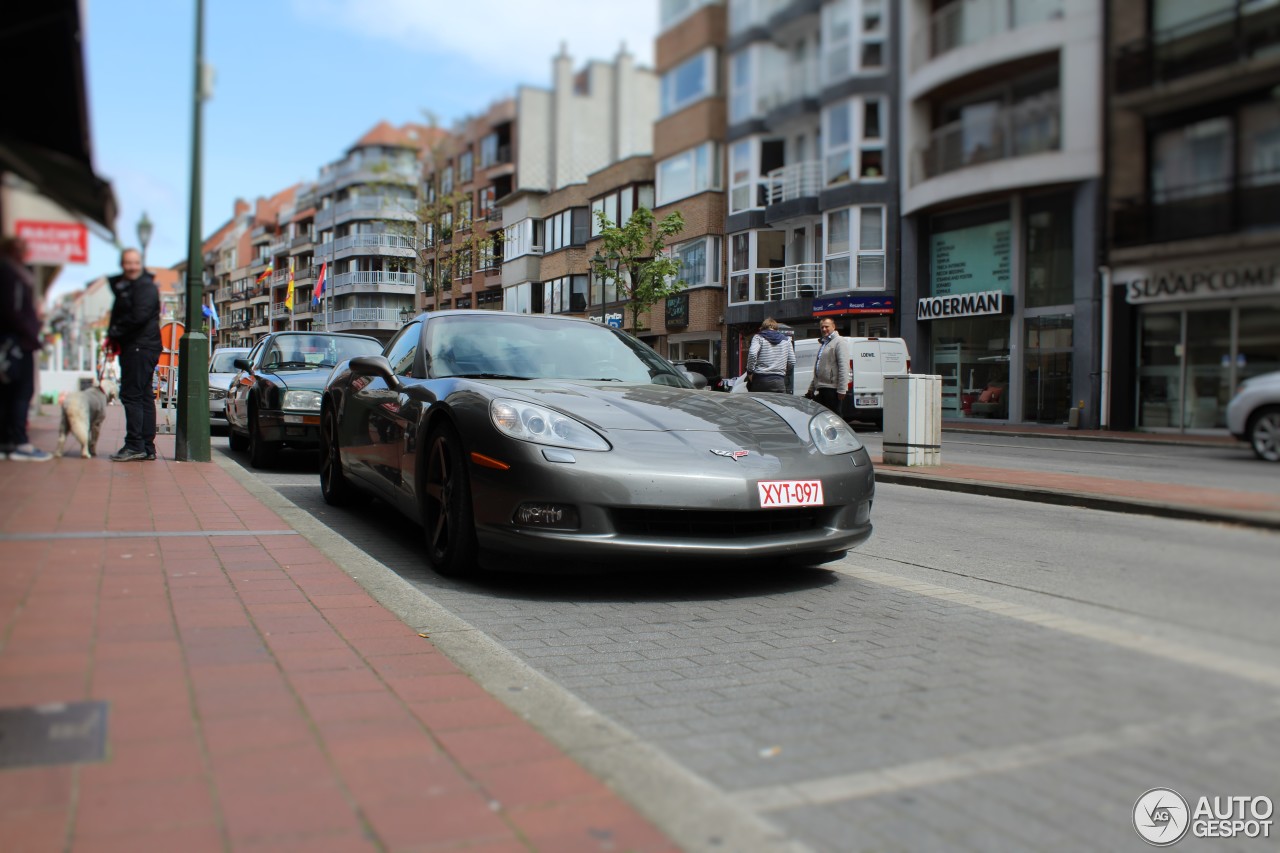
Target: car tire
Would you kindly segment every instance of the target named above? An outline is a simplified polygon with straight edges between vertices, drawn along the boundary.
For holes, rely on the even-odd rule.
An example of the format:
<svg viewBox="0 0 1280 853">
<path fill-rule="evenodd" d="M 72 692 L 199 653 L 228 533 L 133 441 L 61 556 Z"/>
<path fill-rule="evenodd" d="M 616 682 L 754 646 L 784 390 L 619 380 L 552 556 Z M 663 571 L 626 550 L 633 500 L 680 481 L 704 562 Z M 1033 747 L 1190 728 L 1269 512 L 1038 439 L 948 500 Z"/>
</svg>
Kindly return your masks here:
<svg viewBox="0 0 1280 853">
<path fill-rule="evenodd" d="M 423 467 L 422 490 L 420 502 L 428 559 L 436 571 L 445 576 L 461 576 L 475 571 L 478 548 L 475 530 L 469 478 L 460 438 L 455 430 L 446 423 L 432 429 L 426 447 L 427 455 Z"/>
<path fill-rule="evenodd" d="M 228 427 L 228 441 L 231 451 L 242 452 L 249 449 L 249 441 L 247 436 L 241 434 L 231 427 Z"/>
<path fill-rule="evenodd" d="M 248 438 L 250 462 L 251 466 L 256 469 L 262 469 L 274 464 L 279 446 L 275 443 L 266 441 L 262 438 L 256 410 L 251 408 L 249 420 L 249 434 Z"/>
<path fill-rule="evenodd" d="M 332 506 L 340 507 L 349 505 L 355 497 L 355 490 L 341 468 L 337 417 L 332 407 L 326 407 L 321 421 L 321 465 L 320 476 L 322 496 L 326 503 Z"/>
<path fill-rule="evenodd" d="M 1280 407 L 1272 406 L 1260 409 L 1251 416 L 1247 432 L 1248 439 L 1253 450 L 1259 459 L 1271 462 L 1280 462 Z"/>
</svg>

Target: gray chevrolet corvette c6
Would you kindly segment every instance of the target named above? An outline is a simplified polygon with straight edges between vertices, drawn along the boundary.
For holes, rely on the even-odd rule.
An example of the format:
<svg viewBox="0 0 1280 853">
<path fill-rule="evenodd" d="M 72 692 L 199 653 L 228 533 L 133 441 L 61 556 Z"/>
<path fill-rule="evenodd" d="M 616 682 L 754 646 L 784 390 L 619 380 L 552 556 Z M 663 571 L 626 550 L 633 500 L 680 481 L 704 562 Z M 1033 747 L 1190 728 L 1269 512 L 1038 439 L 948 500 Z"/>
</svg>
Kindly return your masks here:
<svg viewBox="0 0 1280 853">
<path fill-rule="evenodd" d="M 870 536 L 874 478 L 869 456 L 856 435 L 838 416 L 812 401 L 785 394 L 727 395 L 697 391 L 684 373 L 632 336 L 598 323 L 566 317 L 461 310 L 423 314 L 404 326 L 379 356 L 356 357 L 335 366 L 323 394 L 321 420 L 321 488 L 326 502 L 341 506 L 364 494 L 378 496 L 424 527 L 427 558 L 440 573 L 456 575 L 482 567 L 517 568 L 568 564 L 606 569 L 623 565 L 652 566 L 674 560 L 705 561 L 767 558 L 803 565 L 835 560 Z"/>
</svg>

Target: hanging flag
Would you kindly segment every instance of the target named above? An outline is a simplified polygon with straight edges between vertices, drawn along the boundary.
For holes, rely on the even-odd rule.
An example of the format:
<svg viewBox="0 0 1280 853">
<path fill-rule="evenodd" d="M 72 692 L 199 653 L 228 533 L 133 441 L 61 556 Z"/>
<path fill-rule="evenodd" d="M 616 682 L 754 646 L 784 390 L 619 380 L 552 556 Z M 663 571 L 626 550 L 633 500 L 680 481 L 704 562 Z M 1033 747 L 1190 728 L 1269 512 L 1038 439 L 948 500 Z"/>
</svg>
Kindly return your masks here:
<svg viewBox="0 0 1280 853">
<path fill-rule="evenodd" d="M 202 313 L 210 322 L 214 330 L 220 329 L 220 320 L 217 314 L 216 309 L 211 299 L 202 306 Z"/>
<path fill-rule="evenodd" d="M 260 283 L 271 276 L 274 273 L 273 262 L 268 260 L 268 264 L 264 272 L 255 280 L 255 284 Z"/>
<path fill-rule="evenodd" d="M 313 293 L 313 302 L 319 303 L 326 285 L 327 269 L 327 263 L 322 263 Z"/>
<path fill-rule="evenodd" d="M 293 312 L 295 283 L 294 272 L 294 260 L 290 257 L 289 266 L 289 272 L 286 296 L 284 304 L 287 310 L 291 313 Z"/>
</svg>

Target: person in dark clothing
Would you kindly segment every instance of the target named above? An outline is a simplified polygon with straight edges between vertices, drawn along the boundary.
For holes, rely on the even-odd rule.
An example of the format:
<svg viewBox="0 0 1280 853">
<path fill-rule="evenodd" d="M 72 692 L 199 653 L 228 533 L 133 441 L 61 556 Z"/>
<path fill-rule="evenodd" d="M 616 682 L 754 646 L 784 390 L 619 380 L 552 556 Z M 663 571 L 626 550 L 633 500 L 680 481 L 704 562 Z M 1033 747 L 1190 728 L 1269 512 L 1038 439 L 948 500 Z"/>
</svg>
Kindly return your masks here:
<svg viewBox="0 0 1280 853">
<path fill-rule="evenodd" d="M 155 460 L 156 409 L 152 386 L 153 375 L 162 349 L 159 320 L 160 306 L 158 290 L 150 274 L 144 270 L 140 253 L 134 249 L 125 249 L 121 256 L 122 275 L 108 279 L 115 299 L 111 313 L 107 345 L 109 354 L 111 350 L 118 351 L 120 364 L 120 398 L 125 409 L 126 433 L 124 446 L 110 457 L 114 461 Z"/>
<path fill-rule="evenodd" d="M 35 387 L 35 353 L 41 349 L 40 334 L 42 322 L 39 311 L 37 282 L 24 263 L 27 246 L 21 238 L 9 237 L 0 242 L 0 458 L 15 461 L 46 461 L 52 458 L 50 454 L 30 444 L 27 432 L 29 410 Z"/>
</svg>

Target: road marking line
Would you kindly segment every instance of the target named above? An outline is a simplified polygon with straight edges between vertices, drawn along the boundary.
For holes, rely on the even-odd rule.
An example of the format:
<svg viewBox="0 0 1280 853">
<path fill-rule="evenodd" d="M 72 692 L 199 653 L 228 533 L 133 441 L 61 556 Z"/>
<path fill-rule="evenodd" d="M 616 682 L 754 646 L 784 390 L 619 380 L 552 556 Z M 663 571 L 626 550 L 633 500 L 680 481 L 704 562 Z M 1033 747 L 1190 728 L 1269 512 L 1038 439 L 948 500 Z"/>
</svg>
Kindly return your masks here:
<svg viewBox="0 0 1280 853">
<path fill-rule="evenodd" d="M 862 567 L 838 564 L 830 567 L 838 573 L 869 582 L 960 604 L 1043 627 L 1235 677 L 1280 689 L 1280 668 L 1252 662 L 1126 629 L 1101 625 L 1073 617 L 974 593 L 957 590 Z"/>
<path fill-rule="evenodd" d="M 1217 712 L 1175 717 L 1152 723 L 1133 724 L 1104 733 L 1088 733 L 1035 743 L 961 753 L 943 758 L 924 760 L 886 768 L 783 785 L 764 787 L 737 792 L 733 796 L 741 805 L 759 812 L 771 812 L 865 798 L 970 778 L 975 776 L 1012 771 L 1036 765 L 1118 749 L 1157 743 L 1177 743 L 1226 729 L 1280 720 L 1280 697 L 1275 697 L 1253 712 L 1225 717 Z"/>
<path fill-rule="evenodd" d="M 0 534 L 0 541 L 34 541 L 84 539 L 123 539 L 148 538 L 205 537 L 241 536 L 248 537 L 299 535 L 296 530 L 196 530 L 194 531 L 115 531 L 44 533 L 26 533 Z"/>
</svg>

